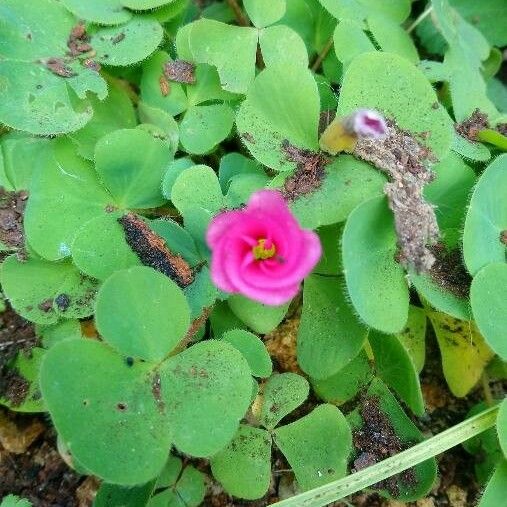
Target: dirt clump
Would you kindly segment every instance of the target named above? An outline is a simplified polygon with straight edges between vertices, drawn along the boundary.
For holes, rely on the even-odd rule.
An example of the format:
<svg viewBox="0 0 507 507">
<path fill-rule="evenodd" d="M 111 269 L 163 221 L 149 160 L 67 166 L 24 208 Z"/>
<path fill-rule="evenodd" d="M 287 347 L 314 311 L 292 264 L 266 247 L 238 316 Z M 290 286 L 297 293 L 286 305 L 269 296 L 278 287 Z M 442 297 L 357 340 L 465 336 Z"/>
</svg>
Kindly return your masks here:
<svg viewBox="0 0 507 507">
<path fill-rule="evenodd" d="M 83 23 L 79 23 L 73 27 L 68 38 L 67 43 L 68 50 L 68 55 L 74 57 L 81 55 L 82 53 L 86 53 L 91 52 L 93 48 L 90 44 L 90 38 L 86 31 L 86 27 Z"/>
<path fill-rule="evenodd" d="M 360 411 L 363 421 L 363 425 L 353 432 L 353 443 L 358 455 L 354 462 L 354 471 L 359 471 L 398 453 L 410 447 L 410 443 L 405 443 L 400 440 L 386 415 L 381 411 L 378 397 L 366 397 L 363 402 Z M 417 480 L 413 469 L 408 469 L 398 474 L 393 476 L 378 483 L 373 487 L 380 489 L 385 489 L 394 497 L 399 496 L 399 482 L 409 487 L 415 485 Z"/>
<path fill-rule="evenodd" d="M 296 170 L 290 177 L 286 179 L 281 192 L 288 201 L 292 201 L 301 196 L 312 193 L 321 187 L 325 174 L 325 167 L 329 160 L 320 153 L 314 152 L 294 146 L 287 140 L 282 141 L 282 150 L 285 156 L 286 160 L 297 164 Z"/>
<path fill-rule="evenodd" d="M 13 192 L 7 191 L 4 187 L 0 187 L 0 242 L 4 244 L 11 249 L 17 251 L 18 260 L 26 260 L 26 253 L 24 248 L 25 240 L 23 221 L 24 213 L 28 197 L 27 191 Z"/>
<path fill-rule="evenodd" d="M 182 288 L 188 286 L 194 279 L 194 275 L 190 266 L 180 255 L 175 254 L 168 248 L 164 239 L 152 231 L 146 223 L 133 213 L 129 212 L 118 219 L 118 221 L 123 227 L 127 243 L 137 256 L 143 265 L 149 266 L 167 276 L 177 283 Z"/>
<path fill-rule="evenodd" d="M 442 288 L 460 298 L 464 299 L 468 298 L 471 284 L 472 278 L 464 266 L 461 252 L 457 249 L 448 250 L 443 244 L 439 243 L 430 248 L 435 257 L 435 262 L 428 273 L 434 281 Z"/>
<path fill-rule="evenodd" d="M 168 80 L 186 84 L 194 84 L 196 80 L 195 75 L 195 66 L 193 63 L 183 60 L 173 60 L 175 61 L 170 61 L 164 64 L 163 72 L 165 76 Z"/>
<path fill-rule="evenodd" d="M 439 230 L 434 209 L 423 197 L 424 186 L 434 180 L 434 174 L 427 166 L 427 162 L 437 162 L 429 149 L 418 142 L 412 134 L 399 128 L 394 121 L 387 119 L 387 134 L 382 138 L 359 137 L 353 154 L 357 157 L 371 163 L 387 174 L 390 180 L 384 187 L 384 192 L 388 198 L 389 205 L 394 214 L 396 231 L 398 239 L 398 248 L 397 261 L 419 273 L 428 271 L 435 262 L 435 257 L 428 246 L 435 244 L 439 237 Z"/>
<path fill-rule="evenodd" d="M 496 130 L 501 134 L 505 136 L 507 136 L 507 123 L 500 123 L 496 125 Z"/>
<path fill-rule="evenodd" d="M 477 137 L 480 131 L 489 128 L 488 114 L 482 113 L 479 109 L 475 109 L 470 117 L 455 125 L 455 129 L 458 134 L 463 137 L 473 142 L 477 142 Z"/>
<path fill-rule="evenodd" d="M 25 378 L 20 376 L 18 371 L 11 368 L 11 363 L 20 352 L 30 357 L 32 348 L 38 344 L 39 340 L 35 333 L 35 329 L 33 325 L 15 313 L 8 304 L 6 309 L 0 316 L 0 397 L 4 397 L 14 406 L 20 405 L 26 398 L 29 389 L 29 385 Z"/>
<path fill-rule="evenodd" d="M 64 78 L 68 78 L 75 77 L 77 74 L 65 61 L 63 58 L 55 58 L 53 57 L 48 59 L 43 62 L 46 68 L 51 72 L 56 75 Z"/>
</svg>

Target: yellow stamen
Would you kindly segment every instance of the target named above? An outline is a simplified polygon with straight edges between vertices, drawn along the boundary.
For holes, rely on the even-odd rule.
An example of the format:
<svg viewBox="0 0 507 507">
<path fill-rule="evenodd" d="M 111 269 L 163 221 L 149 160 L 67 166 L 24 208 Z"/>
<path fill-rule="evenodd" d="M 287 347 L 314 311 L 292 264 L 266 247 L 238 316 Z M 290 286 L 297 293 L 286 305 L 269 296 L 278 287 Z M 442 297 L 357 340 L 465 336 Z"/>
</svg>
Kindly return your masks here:
<svg viewBox="0 0 507 507">
<path fill-rule="evenodd" d="M 267 240 L 263 238 L 258 240 L 258 244 L 252 248 L 253 255 L 255 260 L 264 260 L 269 259 L 275 256 L 276 252 L 275 245 L 271 243 L 271 247 L 267 249 L 265 246 Z"/>
</svg>

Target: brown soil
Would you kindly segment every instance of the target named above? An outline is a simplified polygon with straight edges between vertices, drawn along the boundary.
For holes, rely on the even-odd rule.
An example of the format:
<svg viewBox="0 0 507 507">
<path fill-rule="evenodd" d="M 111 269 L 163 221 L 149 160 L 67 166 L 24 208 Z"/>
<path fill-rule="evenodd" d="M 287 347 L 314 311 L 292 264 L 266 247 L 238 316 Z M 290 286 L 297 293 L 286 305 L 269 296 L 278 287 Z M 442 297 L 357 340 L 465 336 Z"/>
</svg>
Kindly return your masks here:
<svg viewBox="0 0 507 507">
<path fill-rule="evenodd" d="M 298 148 L 290 143 L 287 139 L 282 142 L 282 150 L 287 160 L 297 164 L 297 168 L 293 175 L 286 179 L 282 192 L 284 196 L 288 201 L 292 201 L 301 196 L 309 194 L 317 190 L 321 185 L 325 175 L 325 166 L 329 161 L 322 154 Z"/>
<path fill-rule="evenodd" d="M 54 431 L 46 426 L 41 418 L 30 416 L 23 416 L 10 413 L 7 418 L 0 419 L 0 428 L 4 430 L 0 446 L 0 498 L 12 493 L 27 499 L 36 507 L 67 507 L 90 506 L 91 502 L 79 502 L 78 497 L 83 494 L 79 487 L 85 478 L 72 471 L 63 460 L 56 450 L 56 437 Z M 7 436 L 6 428 L 9 432 Z"/>
<path fill-rule="evenodd" d="M 0 187 L 0 242 L 4 243 L 9 248 L 17 251 L 18 259 L 23 260 L 27 257 L 24 249 L 24 240 L 23 217 L 28 197 L 27 191 L 13 192 L 6 191 L 4 187 Z"/>
<path fill-rule="evenodd" d="M 87 35 L 85 24 L 79 23 L 72 28 L 72 29 L 67 42 L 68 52 L 69 56 L 75 57 L 88 52 L 92 51 L 92 47 L 89 43 L 91 38 Z"/>
<path fill-rule="evenodd" d="M 192 283 L 194 276 L 191 268 L 188 264 L 182 257 L 171 252 L 167 246 L 165 241 L 151 230 L 146 223 L 133 213 L 129 212 L 118 219 L 124 230 L 126 240 L 132 250 L 135 252 L 142 264 L 151 267 L 167 276 L 173 280 L 181 287 L 185 287 Z"/>
<path fill-rule="evenodd" d="M 434 179 L 434 173 L 427 167 L 426 161 L 436 161 L 429 149 L 417 141 L 411 133 L 402 130 L 391 120 L 387 120 L 387 135 L 382 139 L 359 137 L 353 154 L 357 157 L 371 163 L 388 175 L 391 181 L 384 186 L 384 191 L 388 198 L 389 205 L 394 214 L 399 249 L 397 260 L 406 266 L 412 268 L 417 272 L 427 272 L 433 265 L 435 258 L 428 246 L 438 241 L 439 231 L 434 209 L 423 197 L 423 187 Z"/>
<path fill-rule="evenodd" d="M 472 278 L 464 266 L 461 252 L 457 249 L 448 251 L 445 246 L 439 243 L 432 247 L 432 251 L 436 259 L 429 273 L 433 280 L 442 288 L 460 298 L 468 298 Z"/>
<path fill-rule="evenodd" d="M 171 81 L 188 84 L 194 84 L 196 79 L 195 78 L 195 66 L 193 63 L 183 60 L 174 60 L 166 63 L 163 70 L 166 78 Z"/>
<path fill-rule="evenodd" d="M 489 122 L 487 114 L 483 113 L 478 109 L 476 109 L 469 118 L 455 125 L 455 129 L 458 134 L 472 142 L 476 142 L 478 133 L 484 129 L 489 128 Z"/>
<path fill-rule="evenodd" d="M 31 349 L 38 344 L 38 339 L 35 334 L 34 326 L 19 316 L 7 305 L 7 310 L 0 315 L 0 396 L 5 398 L 11 402 L 14 406 L 20 405 L 25 399 L 29 388 L 29 384 L 24 378 L 19 375 L 17 371 L 9 367 L 10 363 L 16 357 L 19 352 L 26 354 L 31 354 Z"/>
<path fill-rule="evenodd" d="M 359 471 L 387 458 L 399 453 L 410 446 L 401 442 L 390 422 L 386 415 L 381 411 L 378 398 L 374 397 L 368 397 L 363 400 L 360 412 L 363 422 L 361 428 L 353 432 L 353 443 L 356 450 L 357 456 L 353 464 L 354 471 Z M 387 490 L 393 496 L 399 496 L 399 482 L 409 487 L 416 484 L 416 478 L 413 469 L 409 469 L 380 482 L 374 487 Z"/>
<path fill-rule="evenodd" d="M 69 66 L 68 66 L 63 58 L 57 58 L 53 57 L 48 59 L 43 62 L 45 66 L 49 71 L 58 76 L 65 78 L 75 77 L 78 74 Z"/>
</svg>

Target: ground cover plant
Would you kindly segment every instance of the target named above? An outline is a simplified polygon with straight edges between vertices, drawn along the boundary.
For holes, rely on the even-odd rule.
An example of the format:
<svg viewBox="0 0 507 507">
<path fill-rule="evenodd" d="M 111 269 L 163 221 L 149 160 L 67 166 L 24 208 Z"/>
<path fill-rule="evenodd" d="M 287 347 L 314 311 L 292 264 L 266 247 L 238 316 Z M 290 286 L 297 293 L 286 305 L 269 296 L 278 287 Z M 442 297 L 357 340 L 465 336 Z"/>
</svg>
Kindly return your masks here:
<svg viewBox="0 0 507 507">
<path fill-rule="evenodd" d="M 427 499 L 433 505 L 501 506 L 507 492 L 507 338 L 507 76 L 507 6 L 504 0 L 208 0 L 0 0 L 0 226 L 2 307 L 0 333 L 0 491 L 1 507 L 40 505 L 150 506 L 249 506 L 396 505 Z M 454 448 L 468 474 L 457 504 L 451 469 L 444 453 Z"/>
</svg>

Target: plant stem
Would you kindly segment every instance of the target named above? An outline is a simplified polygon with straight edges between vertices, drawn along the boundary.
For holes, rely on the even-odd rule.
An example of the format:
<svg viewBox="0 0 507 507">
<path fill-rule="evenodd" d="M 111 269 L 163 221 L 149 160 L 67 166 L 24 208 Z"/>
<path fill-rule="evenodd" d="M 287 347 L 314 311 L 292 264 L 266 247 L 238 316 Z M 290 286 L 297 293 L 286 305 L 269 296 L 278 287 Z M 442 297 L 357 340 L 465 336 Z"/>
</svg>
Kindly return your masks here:
<svg viewBox="0 0 507 507">
<path fill-rule="evenodd" d="M 246 16 L 243 12 L 236 0 L 227 0 L 227 2 L 234 13 L 235 16 L 238 24 L 241 26 L 250 26 L 250 22 Z"/>
<path fill-rule="evenodd" d="M 312 72 L 316 72 L 329 52 L 333 45 L 333 37 L 330 37 L 326 44 L 318 55 L 311 67 Z"/>
<path fill-rule="evenodd" d="M 433 9 L 433 5 L 432 4 L 422 13 L 421 13 L 407 30 L 407 33 L 411 33 L 426 17 L 430 14 Z"/>
<path fill-rule="evenodd" d="M 498 409 L 498 405 L 486 410 L 439 434 L 379 463 L 343 478 L 274 504 L 273 507 L 322 507 L 364 489 L 376 483 L 401 472 L 437 455 L 483 432 L 495 425 Z"/>
</svg>

